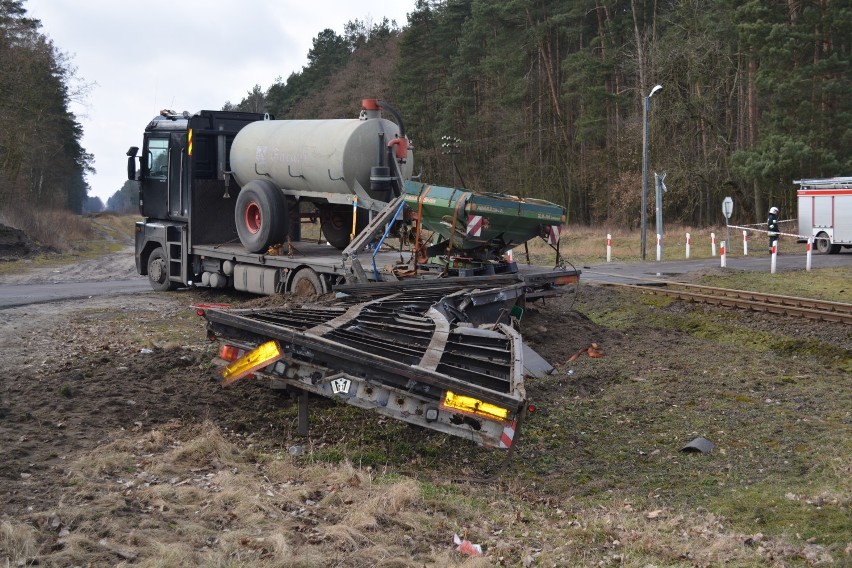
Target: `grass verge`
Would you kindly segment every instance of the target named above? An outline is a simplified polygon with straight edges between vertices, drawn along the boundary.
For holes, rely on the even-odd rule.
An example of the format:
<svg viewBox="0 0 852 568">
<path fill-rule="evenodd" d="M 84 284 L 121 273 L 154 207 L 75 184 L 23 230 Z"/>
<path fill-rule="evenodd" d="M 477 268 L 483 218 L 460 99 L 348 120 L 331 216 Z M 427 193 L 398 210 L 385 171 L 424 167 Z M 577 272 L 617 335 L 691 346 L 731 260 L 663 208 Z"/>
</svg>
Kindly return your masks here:
<svg viewBox="0 0 852 568">
<path fill-rule="evenodd" d="M 23 231 L 41 247 L 41 251 L 31 255 L 22 255 L 18 260 L 10 260 L 0 263 L 0 274 L 18 274 L 37 268 L 59 267 L 85 260 L 95 259 L 110 253 L 115 253 L 134 242 L 134 225 L 138 218 L 134 216 L 118 216 L 108 213 L 85 216 L 74 215 L 66 211 L 57 211 L 34 212 L 30 211 L 15 212 L 3 211 L 0 215 L 0 223 Z"/>
</svg>

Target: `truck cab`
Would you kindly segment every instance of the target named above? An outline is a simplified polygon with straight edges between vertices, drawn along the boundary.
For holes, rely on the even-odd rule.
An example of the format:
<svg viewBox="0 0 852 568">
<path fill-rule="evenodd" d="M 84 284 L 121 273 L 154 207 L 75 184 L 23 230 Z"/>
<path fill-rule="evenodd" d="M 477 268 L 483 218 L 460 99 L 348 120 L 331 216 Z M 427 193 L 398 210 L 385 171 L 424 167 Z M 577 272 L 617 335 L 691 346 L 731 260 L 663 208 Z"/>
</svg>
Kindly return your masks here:
<svg viewBox="0 0 852 568">
<path fill-rule="evenodd" d="M 128 178 L 139 182 L 139 210 L 144 219 L 136 224 L 136 263 L 138 272 L 149 277 L 152 287 L 159 290 L 173 289 L 192 281 L 193 271 L 186 260 L 192 245 L 229 242 L 237 237 L 234 216 L 235 201 L 228 192 L 237 191 L 230 177 L 229 150 L 235 136 L 247 124 L 264 119 L 264 115 L 255 113 L 216 111 L 202 111 L 194 115 L 164 110 L 148 124 L 144 131 L 141 156 L 136 146 L 128 151 Z"/>
</svg>

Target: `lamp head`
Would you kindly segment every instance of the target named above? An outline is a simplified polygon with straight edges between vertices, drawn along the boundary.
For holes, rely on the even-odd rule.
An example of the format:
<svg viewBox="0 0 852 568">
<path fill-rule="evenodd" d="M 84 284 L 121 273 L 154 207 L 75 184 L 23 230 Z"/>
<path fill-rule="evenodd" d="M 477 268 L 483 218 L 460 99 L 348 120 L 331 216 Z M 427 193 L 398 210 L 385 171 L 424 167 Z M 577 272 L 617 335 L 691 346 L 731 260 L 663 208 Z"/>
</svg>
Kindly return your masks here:
<svg viewBox="0 0 852 568">
<path fill-rule="evenodd" d="M 657 85 L 653 87 L 648 97 L 649 98 L 653 97 L 655 94 L 663 88 L 663 86 L 659 84 L 657 84 Z"/>
</svg>

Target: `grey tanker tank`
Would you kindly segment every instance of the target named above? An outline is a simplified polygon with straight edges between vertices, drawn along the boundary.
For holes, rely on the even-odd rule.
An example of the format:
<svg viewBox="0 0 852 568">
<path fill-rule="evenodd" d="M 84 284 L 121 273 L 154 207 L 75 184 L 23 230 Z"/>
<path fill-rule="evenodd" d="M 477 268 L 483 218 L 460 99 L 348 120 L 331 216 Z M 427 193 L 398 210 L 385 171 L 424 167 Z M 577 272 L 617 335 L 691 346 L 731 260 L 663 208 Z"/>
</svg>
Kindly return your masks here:
<svg viewBox="0 0 852 568">
<path fill-rule="evenodd" d="M 246 125 L 235 137 L 230 152 L 230 165 L 236 181 L 242 187 L 253 181 L 270 181 L 286 195 L 309 201 L 321 206 L 326 203 L 351 205 L 356 195 L 359 207 L 378 210 L 392 198 L 386 185 L 371 183 L 371 176 L 388 177 L 394 174 L 387 145 L 405 136 L 397 124 L 382 117 L 377 110 L 363 110 L 359 119 L 309 120 L 263 120 Z M 406 143 L 404 162 L 400 163 L 402 176 L 409 179 L 413 166 L 413 153 Z"/>
</svg>

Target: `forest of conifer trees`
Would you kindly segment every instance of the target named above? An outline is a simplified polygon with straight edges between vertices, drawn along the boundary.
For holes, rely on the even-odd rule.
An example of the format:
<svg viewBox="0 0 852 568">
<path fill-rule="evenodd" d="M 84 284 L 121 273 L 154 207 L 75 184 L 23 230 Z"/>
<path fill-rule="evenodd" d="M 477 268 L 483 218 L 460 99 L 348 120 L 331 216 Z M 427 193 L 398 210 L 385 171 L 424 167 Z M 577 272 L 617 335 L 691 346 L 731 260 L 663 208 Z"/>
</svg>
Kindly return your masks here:
<svg viewBox="0 0 852 568">
<path fill-rule="evenodd" d="M 71 87 L 75 71 L 64 54 L 40 30 L 40 22 L 27 16 L 21 0 L 0 0 L 0 208 L 15 207 L 33 207 L 65 209 L 80 213 L 87 201 L 88 184 L 85 175 L 93 172 L 93 158 L 81 145 L 83 130 L 69 107 L 72 97 L 85 95 Z"/>
<path fill-rule="evenodd" d="M 557 0 L 419 0 L 403 28 L 354 21 L 340 37 L 328 29 L 316 36 L 307 67 L 255 94 L 279 119 L 352 116 L 362 96 L 381 96 L 399 108 L 416 145 L 418 166 L 429 181 L 451 184 L 453 158 L 464 183 L 472 189 L 505 192 L 548 199 L 567 206 L 571 222 L 637 225 L 641 212 L 643 117 L 644 101 L 655 84 L 664 86 L 649 105 L 649 172 L 666 172 L 665 218 L 699 226 L 719 221 L 721 199 L 730 194 L 749 217 L 762 220 L 770 203 L 795 212 L 795 179 L 852 174 L 852 105 L 850 73 L 852 58 L 852 2 L 825 0 L 579 0 L 568 2 Z M 444 136 L 460 140 L 454 156 L 441 144 Z"/>
<path fill-rule="evenodd" d="M 852 79 L 852 1 L 836 0 L 418 0 L 405 22 L 353 21 L 339 34 L 330 29 L 317 32 L 303 69 L 278 78 L 260 77 L 240 103 L 225 102 L 222 108 L 272 112 L 277 118 L 336 118 L 356 116 L 361 98 L 380 97 L 400 110 L 416 148 L 417 169 L 424 180 L 552 200 L 567 206 L 570 222 L 637 226 L 641 211 L 644 108 L 652 87 L 663 86 L 648 104 L 648 171 L 666 173 L 665 218 L 697 227 L 718 222 L 722 197 L 732 196 L 745 216 L 761 221 L 770 203 L 795 212 L 795 179 L 852 174 Z M 0 205 L 12 198 L 79 209 L 85 198 L 92 158 L 80 145 L 82 130 L 68 107 L 73 69 L 22 8 L 20 0 L 0 0 Z"/>
</svg>

